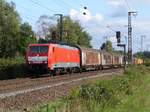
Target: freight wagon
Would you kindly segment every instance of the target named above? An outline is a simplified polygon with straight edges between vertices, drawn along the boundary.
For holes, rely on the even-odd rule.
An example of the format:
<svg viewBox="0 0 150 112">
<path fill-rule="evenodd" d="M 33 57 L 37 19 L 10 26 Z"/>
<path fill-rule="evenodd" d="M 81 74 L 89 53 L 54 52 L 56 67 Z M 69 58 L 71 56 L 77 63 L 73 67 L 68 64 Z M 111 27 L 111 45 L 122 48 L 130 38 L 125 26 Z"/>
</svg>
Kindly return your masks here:
<svg viewBox="0 0 150 112">
<path fill-rule="evenodd" d="M 99 50 L 92 49 L 88 48 L 79 47 L 79 49 L 81 53 L 81 57 L 80 61 L 81 59 L 81 64 L 82 70 L 97 69 L 101 69 L 102 68 L 101 61 L 101 55 L 99 51 Z"/>
<path fill-rule="evenodd" d="M 122 55 L 117 54 L 113 54 L 113 67 L 121 67 L 124 63 L 124 56 Z"/>
<path fill-rule="evenodd" d="M 109 68 L 113 66 L 113 55 L 112 54 L 105 51 L 100 51 L 101 55 L 102 66 L 103 70 L 105 68 Z"/>
<path fill-rule="evenodd" d="M 144 64 L 144 60 L 143 59 L 135 58 L 134 57 L 133 62 L 135 65 L 139 65 Z"/>
</svg>

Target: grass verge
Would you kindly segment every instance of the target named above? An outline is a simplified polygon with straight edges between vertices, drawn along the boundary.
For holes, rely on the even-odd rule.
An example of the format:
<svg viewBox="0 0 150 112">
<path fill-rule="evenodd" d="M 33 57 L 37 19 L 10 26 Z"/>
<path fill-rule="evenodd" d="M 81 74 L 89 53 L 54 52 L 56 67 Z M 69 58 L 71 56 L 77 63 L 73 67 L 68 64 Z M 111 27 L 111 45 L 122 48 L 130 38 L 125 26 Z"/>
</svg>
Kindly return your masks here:
<svg viewBox="0 0 150 112">
<path fill-rule="evenodd" d="M 80 88 L 73 90 L 72 91 L 69 96 L 66 97 L 61 99 L 54 102 L 50 102 L 50 103 L 43 107 L 40 107 L 38 111 L 41 112 L 150 112 L 150 83 L 150 67 L 142 66 L 130 66 L 126 71 L 123 76 L 119 77 L 117 77 L 107 80 L 100 80 L 93 82 L 95 83 L 90 83 L 82 85 Z"/>
</svg>

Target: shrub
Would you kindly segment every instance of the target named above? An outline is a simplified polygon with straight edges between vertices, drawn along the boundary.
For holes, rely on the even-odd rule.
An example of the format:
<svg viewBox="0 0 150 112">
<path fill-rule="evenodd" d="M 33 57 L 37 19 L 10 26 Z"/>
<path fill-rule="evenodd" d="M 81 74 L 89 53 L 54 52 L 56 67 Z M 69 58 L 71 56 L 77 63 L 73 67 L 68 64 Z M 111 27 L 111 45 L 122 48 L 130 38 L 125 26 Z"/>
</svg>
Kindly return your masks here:
<svg viewBox="0 0 150 112">
<path fill-rule="evenodd" d="M 150 66 L 150 59 L 146 59 L 145 58 L 144 63 L 146 66 Z"/>
<path fill-rule="evenodd" d="M 81 86 L 81 88 L 79 92 L 80 97 L 87 101 L 88 100 L 92 100 L 96 101 L 96 103 L 104 105 L 105 103 L 110 104 L 111 104 L 111 100 L 114 99 L 115 95 L 113 89 L 108 86 L 110 85 L 106 85 L 100 82 L 101 83 L 91 85 L 89 84 L 90 85 L 85 85 Z M 117 101 L 116 99 L 115 101 Z"/>
<path fill-rule="evenodd" d="M 0 79 L 7 79 L 11 78 L 22 77 L 23 73 L 24 74 L 26 67 L 24 62 L 24 58 L 22 57 L 18 57 L 16 58 L 12 58 L 4 59 L 0 59 L 0 75 L 1 73 Z"/>
</svg>

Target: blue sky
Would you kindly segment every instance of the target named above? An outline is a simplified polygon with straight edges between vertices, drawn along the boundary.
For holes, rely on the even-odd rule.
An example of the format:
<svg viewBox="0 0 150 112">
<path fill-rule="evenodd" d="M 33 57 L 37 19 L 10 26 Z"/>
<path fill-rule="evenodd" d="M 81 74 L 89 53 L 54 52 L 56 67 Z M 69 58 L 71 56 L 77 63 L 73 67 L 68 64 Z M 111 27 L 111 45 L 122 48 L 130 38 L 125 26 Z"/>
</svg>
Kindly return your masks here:
<svg viewBox="0 0 150 112">
<path fill-rule="evenodd" d="M 108 40 L 109 39 L 115 44 L 113 44 L 115 48 L 117 48 L 116 46 L 115 31 L 120 30 L 123 34 L 123 36 L 128 34 L 127 33 L 127 27 L 124 26 L 127 25 L 127 12 L 132 9 L 138 11 L 138 13 L 137 18 L 133 17 L 133 50 L 134 52 L 139 51 L 141 47 L 140 44 L 140 36 L 142 35 L 146 35 L 146 37 L 144 40 L 144 47 L 145 51 L 146 49 L 150 50 L 150 48 L 145 47 L 150 44 L 150 12 L 149 14 L 150 8 L 150 0 L 7 0 L 8 2 L 12 1 L 16 4 L 16 8 L 20 15 L 22 19 L 22 22 L 29 22 L 32 26 L 34 30 L 37 28 L 36 23 L 38 19 L 41 15 L 47 15 L 52 16 L 57 13 L 61 13 L 64 15 L 70 15 L 72 19 L 77 20 L 81 23 L 81 24 L 90 34 L 93 37 L 92 44 L 94 48 L 99 48 L 101 44 L 105 41 L 104 37 L 108 36 Z M 84 17 L 82 13 L 85 11 L 88 14 Z M 85 5 L 87 8 L 87 10 L 82 9 Z M 124 37 L 122 37 L 122 41 L 125 41 Z M 40 6 L 38 5 L 36 4 L 40 4 Z"/>
</svg>

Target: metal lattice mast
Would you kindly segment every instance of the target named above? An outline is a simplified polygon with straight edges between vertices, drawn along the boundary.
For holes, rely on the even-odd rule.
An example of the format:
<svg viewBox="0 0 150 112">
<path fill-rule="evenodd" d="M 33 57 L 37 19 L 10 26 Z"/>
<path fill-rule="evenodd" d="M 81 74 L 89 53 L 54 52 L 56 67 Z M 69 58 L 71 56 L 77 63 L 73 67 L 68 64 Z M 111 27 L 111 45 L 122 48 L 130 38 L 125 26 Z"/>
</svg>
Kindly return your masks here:
<svg viewBox="0 0 150 112">
<path fill-rule="evenodd" d="M 132 63 L 132 33 L 131 20 L 131 12 L 128 12 L 128 59 L 129 63 Z"/>
<path fill-rule="evenodd" d="M 59 24 L 59 32 L 60 40 L 62 43 L 63 37 L 63 15 L 61 14 L 55 14 L 55 15 L 60 17 Z"/>
<path fill-rule="evenodd" d="M 133 59 L 132 54 L 132 26 L 131 21 L 132 19 L 131 18 L 132 14 L 137 14 L 137 12 L 135 12 L 131 11 L 133 12 L 128 12 L 128 60 L 129 64 L 132 64 L 132 57 Z"/>
</svg>

